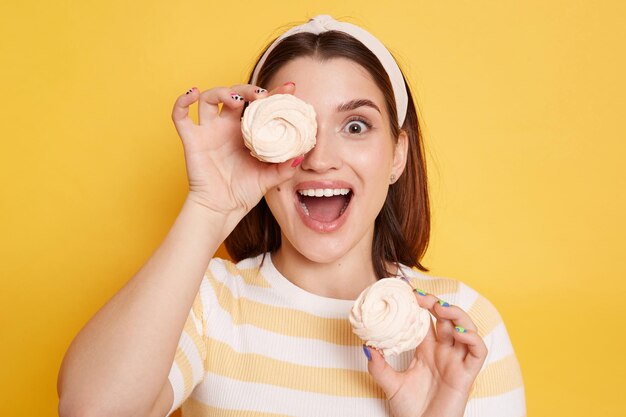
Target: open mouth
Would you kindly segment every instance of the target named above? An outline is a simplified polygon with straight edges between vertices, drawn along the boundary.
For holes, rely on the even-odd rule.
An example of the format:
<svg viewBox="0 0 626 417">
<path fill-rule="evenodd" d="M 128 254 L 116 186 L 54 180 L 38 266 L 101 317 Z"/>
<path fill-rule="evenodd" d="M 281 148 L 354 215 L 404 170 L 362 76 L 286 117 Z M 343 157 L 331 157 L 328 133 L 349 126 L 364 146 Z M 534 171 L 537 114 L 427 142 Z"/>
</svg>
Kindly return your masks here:
<svg viewBox="0 0 626 417">
<path fill-rule="evenodd" d="M 344 213 L 350 202 L 353 194 L 351 189 L 347 188 L 310 188 L 297 190 L 298 199 L 304 213 L 313 220 L 323 223 L 329 223 L 335 221 Z"/>
</svg>

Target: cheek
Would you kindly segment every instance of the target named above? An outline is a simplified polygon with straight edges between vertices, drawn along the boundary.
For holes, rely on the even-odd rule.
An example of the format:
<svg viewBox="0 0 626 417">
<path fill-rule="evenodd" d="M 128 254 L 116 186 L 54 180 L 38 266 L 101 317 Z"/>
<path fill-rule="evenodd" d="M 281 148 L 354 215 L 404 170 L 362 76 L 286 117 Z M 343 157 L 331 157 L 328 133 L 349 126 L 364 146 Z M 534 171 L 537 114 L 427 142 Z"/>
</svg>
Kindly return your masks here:
<svg viewBox="0 0 626 417">
<path fill-rule="evenodd" d="M 381 143 L 354 150 L 349 155 L 349 159 L 351 163 L 359 172 L 366 173 L 370 175 L 383 175 L 390 170 L 393 164 L 393 150 L 391 145 Z"/>
<path fill-rule="evenodd" d="M 270 190 L 266 193 L 265 198 L 267 204 L 275 218 L 279 221 L 279 219 L 284 212 L 288 209 L 288 205 L 291 204 L 291 199 L 284 187 L 278 187 Z"/>
</svg>

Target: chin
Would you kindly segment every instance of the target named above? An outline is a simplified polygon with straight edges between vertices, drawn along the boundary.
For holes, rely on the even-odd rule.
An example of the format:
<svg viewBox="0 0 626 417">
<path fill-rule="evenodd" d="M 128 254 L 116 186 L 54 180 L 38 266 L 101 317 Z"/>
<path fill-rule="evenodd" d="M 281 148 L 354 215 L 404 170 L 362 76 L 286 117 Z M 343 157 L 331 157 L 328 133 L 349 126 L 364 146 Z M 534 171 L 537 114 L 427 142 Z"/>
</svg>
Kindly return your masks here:
<svg viewBox="0 0 626 417">
<path fill-rule="evenodd" d="M 287 246 L 286 250 L 299 255 L 309 261 L 320 264 L 328 264 L 338 262 L 346 257 L 357 252 L 365 252 L 366 257 L 371 257 L 371 244 L 373 237 L 372 235 L 373 231 L 361 230 L 362 235 L 356 230 L 348 223 L 342 229 L 332 233 L 323 233 L 315 232 L 301 228 L 298 233 L 294 233 L 289 236 L 283 232 L 281 237 L 282 239 L 282 244 Z"/>
<path fill-rule="evenodd" d="M 312 244 L 308 241 L 296 246 L 292 245 L 294 250 L 311 262 L 322 264 L 329 264 L 341 260 L 348 251 L 345 245 L 335 244 L 337 245 L 329 244 L 327 242 L 319 241 Z"/>
</svg>

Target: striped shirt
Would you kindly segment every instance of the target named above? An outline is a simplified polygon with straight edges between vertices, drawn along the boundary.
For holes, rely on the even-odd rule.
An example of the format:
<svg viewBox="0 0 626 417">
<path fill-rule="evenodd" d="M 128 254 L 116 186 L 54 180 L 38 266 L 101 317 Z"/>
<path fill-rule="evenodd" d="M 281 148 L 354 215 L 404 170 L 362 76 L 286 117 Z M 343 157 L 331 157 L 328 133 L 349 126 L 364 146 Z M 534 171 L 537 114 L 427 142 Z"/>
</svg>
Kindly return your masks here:
<svg viewBox="0 0 626 417">
<path fill-rule="evenodd" d="M 367 361 L 362 350 L 362 341 L 352 333 L 348 317 L 353 301 L 327 298 L 310 293 L 293 284 L 278 272 L 269 256 L 259 256 L 234 264 L 228 260 L 211 259 L 181 336 L 169 377 L 174 393 L 172 411 L 181 406 L 184 417 L 248 417 L 391 416 L 390 410 L 384 394 L 367 372 Z M 476 325 L 489 350 L 485 363 L 474 384 L 464 417 L 525 417 L 524 389 L 519 366 L 502 319 L 491 303 L 468 286 L 458 281 L 431 277 L 409 267 L 402 267 L 401 271 L 413 286 L 435 295 L 467 311 Z M 385 358 L 397 370 L 406 370 L 415 351 Z"/>
</svg>

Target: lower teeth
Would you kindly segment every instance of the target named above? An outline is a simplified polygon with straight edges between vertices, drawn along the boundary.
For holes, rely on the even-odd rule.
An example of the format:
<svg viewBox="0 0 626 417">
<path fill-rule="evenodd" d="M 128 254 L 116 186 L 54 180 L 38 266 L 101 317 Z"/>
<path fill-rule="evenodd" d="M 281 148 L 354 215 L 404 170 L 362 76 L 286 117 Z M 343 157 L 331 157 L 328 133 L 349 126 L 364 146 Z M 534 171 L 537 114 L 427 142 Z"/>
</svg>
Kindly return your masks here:
<svg viewBox="0 0 626 417">
<path fill-rule="evenodd" d="M 309 210 L 304 202 L 300 202 L 301 206 L 303 210 L 307 216 L 310 216 Z M 346 202 L 339 212 L 339 216 L 341 216 L 343 214 L 349 203 L 349 201 L 346 201 Z"/>
</svg>

